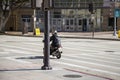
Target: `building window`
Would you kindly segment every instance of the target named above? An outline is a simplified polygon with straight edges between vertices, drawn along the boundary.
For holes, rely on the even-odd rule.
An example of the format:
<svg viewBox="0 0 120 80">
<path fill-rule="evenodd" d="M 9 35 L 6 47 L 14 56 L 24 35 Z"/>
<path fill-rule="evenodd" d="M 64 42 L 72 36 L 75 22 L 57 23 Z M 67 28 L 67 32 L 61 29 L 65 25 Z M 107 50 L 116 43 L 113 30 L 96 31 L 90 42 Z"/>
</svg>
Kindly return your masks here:
<svg viewBox="0 0 120 80">
<path fill-rule="evenodd" d="M 22 21 L 25 22 L 30 22 L 31 15 L 22 15 Z"/>
<path fill-rule="evenodd" d="M 69 20 L 66 20 L 66 25 L 69 25 Z"/>
<path fill-rule="evenodd" d="M 108 26 L 114 26 L 114 18 L 112 17 L 113 18 L 109 18 L 108 21 Z"/>
<path fill-rule="evenodd" d="M 79 20 L 79 25 L 82 25 L 82 20 Z"/>
<path fill-rule="evenodd" d="M 73 22 L 75 21 L 71 20 L 70 21 L 70 25 L 71 25 L 75 24 Z"/>
<path fill-rule="evenodd" d="M 54 12 L 53 15 L 54 18 L 61 18 L 61 12 Z"/>
</svg>

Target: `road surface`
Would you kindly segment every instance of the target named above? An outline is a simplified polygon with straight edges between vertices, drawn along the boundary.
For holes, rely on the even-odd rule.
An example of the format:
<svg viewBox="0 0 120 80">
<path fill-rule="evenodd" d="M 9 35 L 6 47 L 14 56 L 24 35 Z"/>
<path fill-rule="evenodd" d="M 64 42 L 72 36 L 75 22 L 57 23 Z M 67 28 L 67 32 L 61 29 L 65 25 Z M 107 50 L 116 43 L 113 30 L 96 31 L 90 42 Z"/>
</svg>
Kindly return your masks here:
<svg viewBox="0 0 120 80">
<path fill-rule="evenodd" d="M 50 65 L 52 66 L 53 70 L 58 70 L 65 69 L 65 70 L 89 75 L 94 76 L 105 79 L 110 80 L 114 79 L 115 80 L 120 80 L 120 42 L 118 41 L 101 40 L 87 39 L 77 39 L 67 38 L 63 38 L 61 39 L 63 50 L 62 58 L 61 59 L 57 59 L 54 57 L 50 56 Z M 39 67 L 43 66 L 43 48 L 44 44 L 42 42 L 43 38 L 37 37 L 26 37 L 10 36 L 0 35 L 0 65 L 0 76 L 4 74 L 1 73 L 1 71 L 9 70 L 13 69 L 16 70 L 20 68 L 25 68 L 21 65 L 27 64 L 29 64 L 24 67 L 33 68 L 41 68 Z M 7 62 L 7 64 L 3 63 L 6 62 Z M 9 80 L 9 75 L 8 78 Z M 101 78 L 100 80 L 102 80 Z"/>
</svg>

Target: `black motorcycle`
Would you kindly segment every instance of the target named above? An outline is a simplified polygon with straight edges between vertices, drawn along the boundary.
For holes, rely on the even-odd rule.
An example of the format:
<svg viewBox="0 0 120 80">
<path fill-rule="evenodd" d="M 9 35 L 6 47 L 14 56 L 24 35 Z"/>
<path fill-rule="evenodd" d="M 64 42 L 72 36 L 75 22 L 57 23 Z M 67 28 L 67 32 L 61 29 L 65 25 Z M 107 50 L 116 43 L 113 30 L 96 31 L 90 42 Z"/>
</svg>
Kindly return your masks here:
<svg viewBox="0 0 120 80">
<path fill-rule="evenodd" d="M 63 47 L 60 46 L 58 47 L 51 47 L 50 50 L 50 55 L 55 56 L 56 56 L 57 59 L 60 59 L 61 57 L 62 49 L 61 48 Z"/>
<path fill-rule="evenodd" d="M 56 56 L 57 59 L 60 59 L 61 58 L 62 50 L 62 46 L 60 45 L 57 47 L 52 47 L 51 45 L 50 50 L 50 55 L 54 56 L 52 57 Z M 44 52 L 44 47 L 43 50 Z M 44 43 L 44 40 L 43 41 Z"/>
</svg>

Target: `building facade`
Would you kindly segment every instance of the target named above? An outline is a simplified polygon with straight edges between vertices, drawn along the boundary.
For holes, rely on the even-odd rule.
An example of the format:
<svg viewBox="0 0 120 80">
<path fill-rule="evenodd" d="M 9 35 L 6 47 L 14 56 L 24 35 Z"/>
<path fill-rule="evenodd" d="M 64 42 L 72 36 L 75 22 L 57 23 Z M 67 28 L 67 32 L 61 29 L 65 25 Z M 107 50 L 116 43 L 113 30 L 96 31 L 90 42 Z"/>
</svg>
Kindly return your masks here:
<svg viewBox="0 0 120 80">
<path fill-rule="evenodd" d="M 26 8 L 22 9 L 19 9 L 13 12 L 8 21 L 6 27 L 7 25 L 6 30 L 17 31 L 21 31 L 25 28 L 24 27 L 28 28 L 28 31 L 32 31 L 33 30 L 32 27 L 33 23 L 32 25 L 33 21 L 32 17 L 33 13 L 33 10 L 29 9 L 24 9 Z"/>
<path fill-rule="evenodd" d="M 102 16 L 101 14 L 102 18 L 102 30 L 105 31 L 109 31 L 109 30 L 113 31 L 115 26 L 114 22 L 115 24 L 115 16 L 114 18 L 115 14 L 115 9 L 120 9 L 120 0 L 105 0 L 106 2 L 107 3 L 103 5 L 105 6 L 102 10 Z M 116 22 L 117 30 L 119 30 L 120 28 L 120 17 L 116 17 Z M 107 4 L 107 8 L 106 6 Z M 116 2 L 115 3 L 115 1 L 116 1 Z M 119 13 L 119 15 L 120 15 L 120 14 Z"/>
<path fill-rule="evenodd" d="M 54 1 L 53 5 L 53 9 L 51 10 L 50 11 L 50 22 L 51 30 L 54 29 L 56 29 L 58 31 L 77 32 L 85 32 L 92 31 L 94 27 L 95 31 L 112 31 L 114 27 L 114 8 L 113 4 L 114 2 L 110 0 L 52 0 Z M 28 31 L 33 31 L 34 27 L 33 26 L 33 20 L 34 10 L 29 7 L 28 8 L 24 7 L 24 8 L 19 9 L 13 12 L 9 20 L 8 19 L 8 24 L 6 26 L 6 30 L 22 31 L 22 30 L 26 29 Z M 44 31 L 44 12 L 40 9 L 36 9 L 36 27 L 40 27 L 41 31 Z M 95 14 L 91 14 L 88 9 L 88 4 L 92 2 L 93 3 L 94 13 Z M 117 29 L 119 29 L 120 25 L 120 20 L 118 16 L 117 21 Z M 93 21 L 94 24 L 91 27 L 91 19 L 94 18 Z M 118 1 L 117 3 L 119 3 Z M 112 4 L 112 8 L 111 6 Z M 11 21 L 12 19 L 12 23 Z"/>
</svg>

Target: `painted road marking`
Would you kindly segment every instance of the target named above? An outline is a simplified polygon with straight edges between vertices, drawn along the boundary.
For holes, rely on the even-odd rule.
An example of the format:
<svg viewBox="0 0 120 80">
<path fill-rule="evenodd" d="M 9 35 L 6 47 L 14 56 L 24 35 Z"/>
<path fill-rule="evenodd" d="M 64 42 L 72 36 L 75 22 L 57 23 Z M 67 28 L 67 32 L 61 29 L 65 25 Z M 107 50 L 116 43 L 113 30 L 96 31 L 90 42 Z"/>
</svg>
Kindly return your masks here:
<svg viewBox="0 0 120 80">
<path fill-rule="evenodd" d="M 118 73 L 108 71 L 97 69 L 92 68 L 84 66 L 82 66 L 74 64 L 63 62 L 52 60 L 54 62 L 60 64 L 69 66 L 73 67 L 82 68 L 82 69 L 92 71 L 104 73 L 113 75 L 120 76 L 120 74 Z"/>
</svg>

